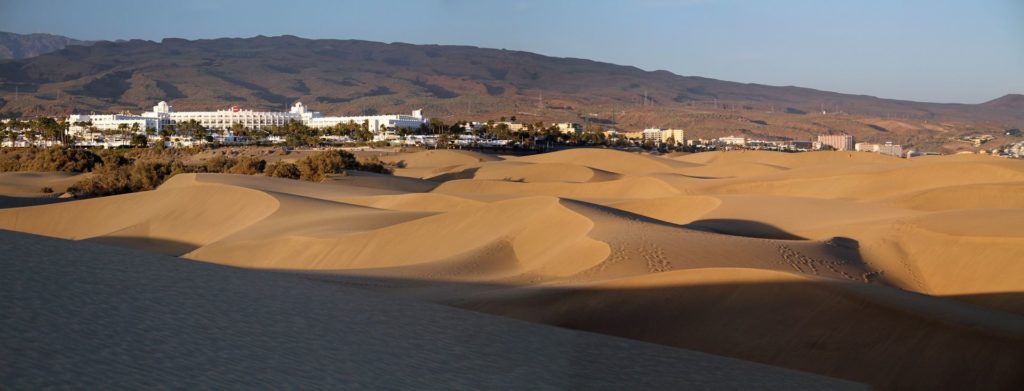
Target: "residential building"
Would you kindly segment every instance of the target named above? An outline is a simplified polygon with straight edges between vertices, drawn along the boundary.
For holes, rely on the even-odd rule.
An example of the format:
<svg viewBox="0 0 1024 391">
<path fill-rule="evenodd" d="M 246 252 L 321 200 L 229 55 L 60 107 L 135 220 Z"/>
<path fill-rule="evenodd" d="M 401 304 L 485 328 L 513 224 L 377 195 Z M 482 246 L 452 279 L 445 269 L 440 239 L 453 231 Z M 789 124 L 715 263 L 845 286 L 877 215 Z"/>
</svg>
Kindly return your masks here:
<svg viewBox="0 0 1024 391">
<path fill-rule="evenodd" d="M 860 143 L 855 143 L 854 149 L 855 151 L 874 152 L 879 152 L 879 144 L 863 142 L 858 142 Z"/>
<path fill-rule="evenodd" d="M 130 129 L 137 127 L 141 132 L 149 128 L 160 130 L 161 126 L 159 118 L 140 115 L 122 114 L 103 114 L 99 115 L 91 114 L 74 114 L 69 116 L 68 121 L 71 125 L 69 129 L 69 133 L 84 132 L 88 126 L 82 124 L 89 123 L 98 130 L 117 130 L 123 127 Z"/>
<path fill-rule="evenodd" d="M 877 152 L 881 154 L 899 157 L 903 156 L 903 149 L 901 145 L 890 142 L 886 142 L 886 143 L 878 146 Z"/>
<path fill-rule="evenodd" d="M 855 147 L 854 138 L 850 135 L 842 134 L 840 135 L 821 135 L 817 137 L 817 141 L 822 148 L 825 146 L 829 146 L 833 149 L 840 151 L 852 151 Z"/>
<path fill-rule="evenodd" d="M 726 137 L 722 137 L 717 139 L 719 144 L 729 145 L 744 146 L 747 144 L 747 138 L 743 137 L 735 136 L 730 136 Z"/>
<path fill-rule="evenodd" d="M 556 123 L 552 124 L 563 134 L 568 134 L 579 133 L 583 131 L 583 127 L 578 123 L 566 122 L 564 123 Z"/>
<path fill-rule="evenodd" d="M 800 151 L 804 151 L 812 149 L 813 145 L 813 142 L 806 140 L 791 140 L 786 142 L 786 146 L 791 150 Z"/>
<path fill-rule="evenodd" d="M 224 110 L 210 111 L 194 111 L 180 112 L 174 111 L 172 106 L 164 102 L 159 102 L 153 109 L 140 115 L 120 114 L 77 114 L 71 115 L 68 119 L 72 126 L 70 132 L 84 132 L 88 127 L 79 124 L 88 123 L 100 130 L 116 130 L 122 125 L 131 126 L 138 123 L 140 129 L 152 128 L 158 131 L 171 124 L 178 124 L 195 120 L 210 130 L 227 130 L 237 123 L 247 128 L 256 129 L 284 125 L 293 120 L 314 128 L 326 128 L 345 123 L 367 124 L 370 131 L 379 132 L 387 129 L 404 128 L 416 128 L 428 122 L 421 110 L 415 110 L 409 115 L 398 114 L 365 116 L 323 116 L 320 112 L 310 111 L 300 102 L 296 102 L 288 112 L 272 112 L 245 110 L 236 105 Z"/>
<path fill-rule="evenodd" d="M 499 125 L 505 125 L 509 131 L 518 132 L 527 130 L 528 126 L 526 124 L 508 121 L 504 121 L 500 122 L 497 122 L 493 125 L 496 127 Z"/>
<path fill-rule="evenodd" d="M 669 143 L 671 139 L 672 145 L 685 145 L 685 131 L 681 129 L 671 129 L 649 128 L 642 130 L 640 139 L 641 138 L 645 141 L 651 141 L 659 143 Z"/>
<path fill-rule="evenodd" d="M 644 137 L 644 133 L 641 131 L 635 131 L 631 132 L 625 132 L 621 133 L 621 136 L 626 139 L 633 140 L 642 140 Z"/>
</svg>

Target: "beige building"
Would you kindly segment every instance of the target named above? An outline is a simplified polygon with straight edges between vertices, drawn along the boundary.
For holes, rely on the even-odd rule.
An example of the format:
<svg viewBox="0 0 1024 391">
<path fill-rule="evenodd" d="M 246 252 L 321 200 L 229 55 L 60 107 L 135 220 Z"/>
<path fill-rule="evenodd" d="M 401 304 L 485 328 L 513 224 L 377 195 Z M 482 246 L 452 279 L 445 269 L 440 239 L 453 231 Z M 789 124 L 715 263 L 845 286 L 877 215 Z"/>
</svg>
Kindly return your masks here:
<svg viewBox="0 0 1024 391">
<path fill-rule="evenodd" d="M 642 131 L 635 131 L 631 132 L 625 132 L 621 133 L 621 136 L 626 139 L 635 140 L 640 140 L 644 138 L 644 135 Z"/>
<path fill-rule="evenodd" d="M 673 145 L 685 145 L 685 131 L 681 129 L 671 129 L 649 128 L 639 132 L 632 132 L 636 133 L 634 138 L 660 143 L 667 143 L 671 140 Z"/>
<path fill-rule="evenodd" d="M 747 138 L 739 136 L 729 136 L 727 137 L 721 137 L 717 139 L 719 144 L 730 145 L 745 146 L 747 143 Z"/>
<path fill-rule="evenodd" d="M 838 151 L 850 151 L 855 150 L 855 144 L 853 136 L 844 134 L 842 135 L 821 135 L 817 137 L 817 142 L 823 147 L 827 145 Z"/>
<path fill-rule="evenodd" d="M 581 133 L 583 130 L 582 126 L 577 123 L 567 122 L 565 123 L 557 123 L 553 124 L 561 133 L 566 134 Z"/>
</svg>

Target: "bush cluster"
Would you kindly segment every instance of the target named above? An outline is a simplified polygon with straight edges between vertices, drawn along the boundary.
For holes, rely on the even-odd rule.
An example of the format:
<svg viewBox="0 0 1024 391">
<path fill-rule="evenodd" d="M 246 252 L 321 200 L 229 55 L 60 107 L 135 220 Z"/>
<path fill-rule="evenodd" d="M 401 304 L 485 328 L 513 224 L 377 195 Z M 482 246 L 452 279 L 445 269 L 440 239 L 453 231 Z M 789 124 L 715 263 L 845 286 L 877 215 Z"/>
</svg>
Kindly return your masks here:
<svg viewBox="0 0 1024 391">
<path fill-rule="evenodd" d="M 345 174 L 347 170 L 362 170 L 378 173 L 391 174 L 390 168 L 376 160 L 360 163 L 353 154 L 342 150 L 320 152 L 293 163 L 279 161 L 268 164 L 265 160 L 250 156 L 231 157 L 220 154 L 201 164 L 187 164 L 185 158 L 196 151 L 141 149 L 103 150 L 97 153 L 87 149 L 80 149 L 55 147 L 46 149 L 5 149 L 0 152 L 0 171 L 60 171 L 93 172 L 67 189 L 77 197 L 89 197 L 113 195 L 155 189 L 170 177 L 179 173 L 225 173 L 247 175 L 256 175 L 312 181 L 322 181 L 330 174 Z"/>
<path fill-rule="evenodd" d="M 0 172 L 15 171 L 53 171 L 76 172 L 89 172 L 97 165 L 103 162 L 102 157 L 87 149 L 52 147 L 44 149 L 29 148 L 25 149 L 4 149 L 0 154 Z"/>
<path fill-rule="evenodd" d="M 339 174 L 344 172 L 349 169 L 356 169 L 360 168 L 360 164 L 353 154 L 342 150 L 335 151 L 326 151 L 315 154 L 298 161 L 297 165 L 301 174 L 300 179 L 310 181 L 319 182 L 326 178 L 326 174 Z"/>
<path fill-rule="evenodd" d="M 91 197 L 121 194 L 155 189 L 170 177 L 178 173 L 197 172 L 199 167 L 186 165 L 178 161 L 146 160 L 138 160 L 120 165 L 115 161 L 99 165 L 92 171 L 92 175 L 86 177 L 68 188 L 68 192 L 78 197 Z"/>
<path fill-rule="evenodd" d="M 298 179 L 301 177 L 301 173 L 296 164 L 280 161 L 269 164 L 266 167 L 264 173 L 266 176 L 292 179 Z"/>
</svg>

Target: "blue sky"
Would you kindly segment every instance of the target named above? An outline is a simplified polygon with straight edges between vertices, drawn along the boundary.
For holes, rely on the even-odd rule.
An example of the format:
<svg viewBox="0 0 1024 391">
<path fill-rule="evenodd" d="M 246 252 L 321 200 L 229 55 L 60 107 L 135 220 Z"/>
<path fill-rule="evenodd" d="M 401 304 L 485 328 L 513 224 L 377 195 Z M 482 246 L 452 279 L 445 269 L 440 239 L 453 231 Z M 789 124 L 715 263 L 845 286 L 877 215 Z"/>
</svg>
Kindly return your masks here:
<svg viewBox="0 0 1024 391">
<path fill-rule="evenodd" d="M 536 1 L 532 0 L 314 1 L 251 1 L 231 0 L 113 1 L 0 0 L 0 30 L 22 33 L 49 32 L 88 40 L 241 37 L 288 34 L 311 38 L 359 39 L 389 42 L 456 44 L 530 51 L 553 56 L 586 58 L 654 70 L 663 69 L 679 74 L 775 85 L 790 85 L 900 99 L 939 102 L 978 103 L 1010 93 L 1024 93 L 1024 0 L 862 0 L 858 1 L 814 0 L 759 1 L 743 0 Z"/>
</svg>

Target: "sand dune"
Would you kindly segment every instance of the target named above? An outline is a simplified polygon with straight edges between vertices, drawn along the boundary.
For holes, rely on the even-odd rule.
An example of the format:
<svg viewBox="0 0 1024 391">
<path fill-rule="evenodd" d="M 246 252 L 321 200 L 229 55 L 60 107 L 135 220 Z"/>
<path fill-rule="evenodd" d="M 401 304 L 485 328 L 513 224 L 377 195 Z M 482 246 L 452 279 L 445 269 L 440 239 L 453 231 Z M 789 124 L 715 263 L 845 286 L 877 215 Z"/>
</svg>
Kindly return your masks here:
<svg viewBox="0 0 1024 391">
<path fill-rule="evenodd" d="M 968 209 L 996 208 L 1003 209 L 1024 209 L 1024 182 L 1016 182 L 951 186 L 930 189 L 894 197 L 889 201 L 897 206 L 905 208 L 930 211 L 935 210 Z"/>
<path fill-rule="evenodd" d="M 715 197 L 703 196 L 689 196 L 682 195 L 639 200 L 629 200 L 611 203 L 606 205 L 614 208 L 663 221 L 678 224 L 690 223 L 706 215 L 721 205 L 721 200 Z"/>
<path fill-rule="evenodd" d="M 517 161 L 536 163 L 566 163 L 582 165 L 610 172 L 622 174 L 639 174 L 655 172 L 660 172 L 677 168 L 698 166 L 694 164 L 681 161 L 604 149 L 571 149 L 562 151 L 518 158 Z"/>
<path fill-rule="evenodd" d="M 143 389 L 164 387 L 194 389 L 508 389 L 737 388 L 866 389 L 863 385 L 754 363 L 647 343 L 529 323 L 420 302 L 405 300 L 294 276 L 235 269 L 86 243 L 75 243 L 0 230 L 0 299 L 0 385 L 7 389 Z"/>
<path fill-rule="evenodd" d="M 49 194 L 42 192 L 43 188 L 46 187 L 53 189 L 51 194 L 60 194 L 65 192 L 67 188 L 83 178 L 84 174 L 68 172 L 2 172 L 0 175 L 0 194 L 7 196 L 48 196 Z"/>
<path fill-rule="evenodd" d="M 71 239 L 90 239 L 133 247 L 153 249 L 158 252 L 179 255 L 191 249 L 216 241 L 265 217 L 278 207 L 276 200 L 265 193 L 240 187 L 198 184 L 183 188 L 173 183 L 159 191 L 138 193 L 50 205 L 0 210 L 0 224 L 7 229 Z"/>
<path fill-rule="evenodd" d="M 509 197 L 534 196 L 540 195 L 573 198 L 618 200 L 654 198 L 678 195 L 680 192 L 665 182 L 651 177 L 639 176 L 619 180 L 600 182 L 576 183 L 543 182 L 539 183 L 526 183 L 507 181 L 453 180 L 444 183 L 432 191 L 437 193 L 452 194 L 470 197 L 477 195 L 491 196 L 498 195 Z"/>
<path fill-rule="evenodd" d="M 829 152 L 790 154 L 763 152 L 725 152 L 656 156 L 597 149 L 576 149 L 523 157 L 498 157 L 463 151 L 430 151 L 384 157 L 402 165 L 393 176 L 353 173 L 317 183 L 253 176 L 206 174 L 178 175 L 154 191 L 51 205 L 0 210 L 0 228 L 148 250 L 223 265 L 298 272 L 317 279 L 535 321 L 693 349 L 868 383 L 882 388 L 927 389 L 946 387 L 1021 388 L 1024 302 L 1024 162 L 978 157 L 933 157 L 905 160 L 867 153 Z"/>
<path fill-rule="evenodd" d="M 506 180 L 518 182 L 567 182 L 571 183 L 596 182 L 618 179 L 620 175 L 582 165 L 561 163 L 526 163 L 516 161 L 484 165 L 474 172 L 473 179 L 486 180 Z"/>
<path fill-rule="evenodd" d="M 430 150 L 419 152 L 401 154 L 380 158 L 385 162 L 398 164 L 400 168 L 395 170 L 395 174 L 401 176 L 420 178 L 424 179 L 441 175 L 469 167 L 475 167 L 481 163 L 499 161 L 503 159 L 495 156 L 466 151 L 452 150 Z"/>
<path fill-rule="evenodd" d="M 594 284 L 499 291 L 492 295 L 467 299 L 459 304 L 468 308 L 522 319 L 694 349 L 843 378 L 860 379 L 885 389 L 1013 389 L 1022 379 L 1019 369 L 1024 363 L 1023 345 L 1019 338 L 1024 322 L 1010 317 L 1012 330 L 976 328 L 964 330 L 947 316 L 937 317 L 915 308 L 925 306 L 940 307 L 942 313 L 951 312 L 944 300 L 924 297 L 888 297 L 912 295 L 889 289 L 873 297 L 835 286 L 839 283 L 792 274 L 753 269 L 715 269 L 666 272 Z M 999 314 L 968 310 L 958 322 L 990 321 L 1007 323 Z M 985 358 L 965 361 L 963 357 Z"/>
</svg>

